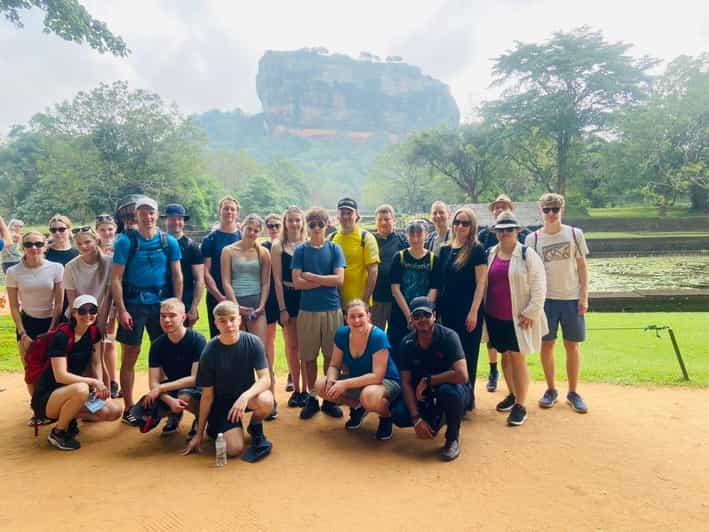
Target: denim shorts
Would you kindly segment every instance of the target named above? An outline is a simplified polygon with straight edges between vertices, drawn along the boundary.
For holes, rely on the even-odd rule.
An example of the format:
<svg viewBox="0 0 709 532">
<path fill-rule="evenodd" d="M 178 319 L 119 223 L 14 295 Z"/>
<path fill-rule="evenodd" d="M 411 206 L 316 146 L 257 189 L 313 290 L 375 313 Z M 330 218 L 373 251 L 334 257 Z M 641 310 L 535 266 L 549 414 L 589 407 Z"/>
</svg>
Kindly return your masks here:
<svg viewBox="0 0 709 532">
<path fill-rule="evenodd" d="M 132 330 L 124 329 L 120 324 L 116 337 L 117 341 L 123 344 L 130 345 L 141 345 L 144 329 L 147 329 L 151 341 L 153 341 L 163 334 L 160 324 L 160 303 L 151 304 L 131 303 L 126 303 L 126 309 L 133 319 L 133 326 Z"/>
<path fill-rule="evenodd" d="M 564 340 L 574 342 L 583 342 L 586 338 L 586 332 L 585 317 L 578 314 L 578 300 L 561 300 L 547 299 L 544 305 L 544 309 L 548 322 L 549 333 L 541 339 L 544 341 L 556 340 L 559 326 L 560 324 Z"/>
<path fill-rule="evenodd" d="M 173 390 L 166 392 L 172 397 L 177 398 L 181 396 L 188 396 L 193 399 L 200 401 L 202 393 L 200 388 L 196 387 L 191 387 L 189 388 L 185 388 L 177 390 Z"/>
<path fill-rule="evenodd" d="M 385 397 L 391 404 L 397 399 L 401 392 L 400 384 L 396 381 L 385 378 L 381 384 L 385 389 Z M 358 401 L 360 398 L 361 393 L 364 387 L 357 388 L 348 388 L 343 395 L 350 399 Z M 346 375 L 341 378 L 348 378 Z"/>
</svg>

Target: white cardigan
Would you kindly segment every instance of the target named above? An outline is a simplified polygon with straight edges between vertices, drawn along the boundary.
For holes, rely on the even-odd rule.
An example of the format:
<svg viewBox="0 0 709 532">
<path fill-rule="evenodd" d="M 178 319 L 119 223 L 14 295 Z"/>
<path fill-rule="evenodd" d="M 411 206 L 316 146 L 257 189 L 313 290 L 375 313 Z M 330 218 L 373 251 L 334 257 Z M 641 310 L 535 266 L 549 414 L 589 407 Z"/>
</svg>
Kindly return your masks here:
<svg viewBox="0 0 709 532">
<path fill-rule="evenodd" d="M 548 325 L 546 316 L 544 312 L 544 305 L 546 294 L 546 276 L 544 266 L 539 256 L 533 249 L 528 247 L 526 251 L 526 260 L 522 256 L 522 246 L 518 241 L 512 254 L 508 271 L 514 327 L 521 354 L 530 354 L 539 352 L 541 348 L 541 338 L 548 333 Z M 520 328 L 517 317 L 521 314 L 534 321 L 532 327 L 527 329 Z M 497 254 L 498 244 L 489 250 L 488 259 L 488 269 Z M 483 336 L 488 339 L 486 327 Z"/>
</svg>

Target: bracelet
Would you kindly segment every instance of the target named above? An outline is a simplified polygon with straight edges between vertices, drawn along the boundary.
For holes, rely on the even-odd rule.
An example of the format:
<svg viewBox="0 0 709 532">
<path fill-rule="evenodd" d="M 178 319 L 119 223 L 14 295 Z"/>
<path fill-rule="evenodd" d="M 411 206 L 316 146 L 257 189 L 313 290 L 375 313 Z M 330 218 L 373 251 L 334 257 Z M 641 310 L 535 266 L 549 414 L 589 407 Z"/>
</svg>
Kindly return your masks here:
<svg viewBox="0 0 709 532">
<path fill-rule="evenodd" d="M 281 309 L 279 309 L 279 312 L 287 312 L 287 309 L 285 308 Z"/>
</svg>

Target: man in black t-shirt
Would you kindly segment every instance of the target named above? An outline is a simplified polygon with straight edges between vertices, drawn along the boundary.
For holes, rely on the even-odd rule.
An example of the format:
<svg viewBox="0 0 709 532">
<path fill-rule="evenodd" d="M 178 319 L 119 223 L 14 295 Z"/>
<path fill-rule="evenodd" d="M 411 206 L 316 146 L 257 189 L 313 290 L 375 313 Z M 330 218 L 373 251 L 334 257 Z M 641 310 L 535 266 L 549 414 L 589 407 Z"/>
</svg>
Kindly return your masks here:
<svg viewBox="0 0 709 532">
<path fill-rule="evenodd" d="M 250 462 L 258 460 L 269 453 L 272 446 L 263 434 L 263 420 L 271 413 L 274 403 L 274 398 L 270 390 L 270 375 L 263 342 L 255 335 L 239 330 L 241 320 L 238 305 L 230 301 L 223 301 L 214 308 L 215 324 L 220 334 L 210 341 L 202 354 L 197 375 L 197 384 L 202 390 L 202 395 L 197 433 L 184 451 L 185 456 L 200 447 L 206 426 L 209 436 L 215 439 L 221 432 L 225 437 L 228 456 L 235 456 L 241 453 L 244 447 L 243 421 L 247 412 L 254 412 L 247 430 L 251 435 L 251 446 L 244 454 L 243 459 Z"/>
<path fill-rule="evenodd" d="M 181 254 L 180 264 L 183 277 L 183 295 L 182 299 L 187 313 L 186 326 L 192 328 L 199 318 L 198 309 L 205 289 L 204 272 L 204 260 L 199 245 L 184 234 L 185 223 L 190 218 L 182 204 L 167 204 L 165 212 L 161 217 L 166 219 L 166 231 L 177 239 Z"/>
<path fill-rule="evenodd" d="M 410 303 L 414 331 L 405 337 L 400 346 L 402 400 L 396 401 L 391 410 L 394 423 L 400 427 L 413 426 L 418 437 L 424 439 L 434 438 L 443 423 L 443 414 L 446 422 L 445 444 L 441 451 L 441 457 L 448 461 L 456 459 L 460 453 L 459 432 L 466 404 L 471 400 L 471 389 L 468 383 L 468 374 L 465 356 L 460 340 L 455 331 L 436 323 L 433 305 L 427 297 L 417 297 Z"/>
<path fill-rule="evenodd" d="M 196 377 L 200 357 L 206 345 L 206 340 L 202 334 L 185 327 L 185 306 L 178 298 L 168 298 L 160 304 L 160 325 L 164 333 L 151 344 L 149 355 L 149 379 L 150 391 L 141 402 L 144 407 L 150 407 L 154 401 L 159 400 L 164 413 L 169 413 L 168 419 L 162 431 L 164 435 L 176 432 L 185 409 L 196 415 L 188 437 L 192 437 L 196 431 L 201 393 L 196 387 Z"/>
</svg>

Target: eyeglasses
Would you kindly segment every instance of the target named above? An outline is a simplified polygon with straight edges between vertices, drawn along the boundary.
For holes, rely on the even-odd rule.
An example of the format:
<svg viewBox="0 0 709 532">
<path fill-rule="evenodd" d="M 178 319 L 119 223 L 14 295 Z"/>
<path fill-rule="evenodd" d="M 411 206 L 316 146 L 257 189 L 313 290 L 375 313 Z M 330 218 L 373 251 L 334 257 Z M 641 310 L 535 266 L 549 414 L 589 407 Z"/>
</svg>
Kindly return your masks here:
<svg viewBox="0 0 709 532">
<path fill-rule="evenodd" d="M 89 314 L 92 315 L 96 315 L 98 311 L 97 307 L 93 305 L 89 305 L 91 306 L 83 306 L 78 309 L 77 310 L 78 314 L 82 316 Z"/>
<path fill-rule="evenodd" d="M 416 310 L 412 315 L 412 319 L 417 320 L 426 319 L 431 317 L 433 313 L 422 310 Z"/>
<path fill-rule="evenodd" d="M 495 232 L 502 233 L 504 232 L 509 233 L 513 232 L 516 228 L 514 227 L 505 227 L 503 228 L 495 228 Z"/>
<path fill-rule="evenodd" d="M 463 227 L 469 227 L 472 225 L 472 221 L 462 220 L 457 219 L 453 221 L 453 225 L 456 226 L 460 225 Z"/>
<path fill-rule="evenodd" d="M 86 232 L 90 232 L 92 229 L 92 227 L 87 225 L 88 226 L 84 226 L 72 229 L 72 234 L 76 235 L 77 234 Z"/>
<path fill-rule="evenodd" d="M 280 229 L 281 225 L 282 224 L 266 224 L 266 226 L 269 230 L 276 229 Z"/>
<path fill-rule="evenodd" d="M 115 223 L 113 218 L 111 215 L 107 214 L 102 214 L 96 216 L 95 220 L 97 224 L 102 223 L 104 222 Z"/>
<path fill-rule="evenodd" d="M 49 231 L 52 233 L 58 233 L 56 232 L 63 233 L 69 228 L 65 227 L 50 227 Z"/>
<path fill-rule="evenodd" d="M 544 207 L 546 208 L 542 208 L 543 213 L 547 214 L 551 212 L 555 213 L 555 214 L 560 212 L 560 208 L 558 207 Z"/>
<path fill-rule="evenodd" d="M 23 247 L 27 249 L 34 247 L 38 248 L 42 248 L 45 244 L 45 243 L 41 241 L 37 241 L 31 242 L 27 241 L 29 242 L 23 242 Z"/>
<path fill-rule="evenodd" d="M 321 228 L 321 229 L 325 227 L 325 223 L 321 221 L 312 221 L 308 223 L 308 226 L 310 229 Z"/>
</svg>

